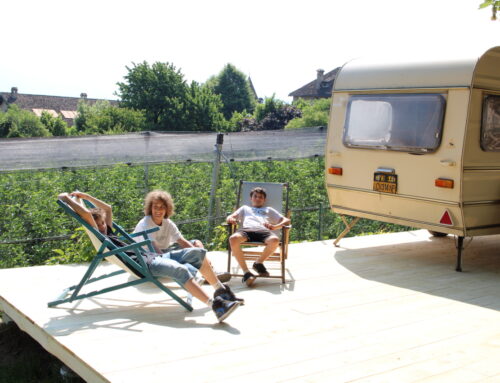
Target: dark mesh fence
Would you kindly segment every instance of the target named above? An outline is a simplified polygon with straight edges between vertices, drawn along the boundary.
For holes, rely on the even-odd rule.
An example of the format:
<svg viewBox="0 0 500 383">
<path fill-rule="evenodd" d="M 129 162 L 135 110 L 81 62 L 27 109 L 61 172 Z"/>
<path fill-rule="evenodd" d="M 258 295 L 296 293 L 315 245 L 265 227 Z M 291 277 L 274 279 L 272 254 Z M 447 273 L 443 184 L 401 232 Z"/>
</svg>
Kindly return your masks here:
<svg viewBox="0 0 500 383">
<path fill-rule="evenodd" d="M 0 171 L 28 169 L 42 169 L 68 167 L 101 166 L 119 163 L 174 162 L 190 160 L 198 162 L 212 161 L 217 133 L 166 133 L 144 132 L 136 134 L 58 138 L 35 139 L 0 139 Z M 323 155 L 326 135 L 326 129 L 318 128 L 305 128 L 307 129 L 230 133 L 224 134 L 223 152 L 226 157 L 240 161 L 250 160 L 290 158 L 303 158 L 315 155 Z"/>
</svg>

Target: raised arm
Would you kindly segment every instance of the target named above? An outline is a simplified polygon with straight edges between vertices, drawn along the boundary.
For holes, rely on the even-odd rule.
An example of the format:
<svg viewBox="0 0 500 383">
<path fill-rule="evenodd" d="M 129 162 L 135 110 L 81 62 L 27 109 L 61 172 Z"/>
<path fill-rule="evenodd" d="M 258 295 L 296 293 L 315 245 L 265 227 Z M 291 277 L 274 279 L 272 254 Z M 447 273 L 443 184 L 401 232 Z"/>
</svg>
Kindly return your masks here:
<svg viewBox="0 0 500 383">
<path fill-rule="evenodd" d="M 72 198 L 70 194 L 66 193 L 62 193 L 57 196 L 60 200 L 66 203 L 83 219 L 90 225 L 95 228 L 98 229 L 97 225 L 90 211 L 83 205 L 79 203 Z"/>
<path fill-rule="evenodd" d="M 112 209 L 111 205 L 108 204 L 86 193 L 76 191 L 70 194 L 71 196 L 79 198 L 84 199 L 92 203 L 97 207 L 101 209 L 105 212 L 107 226 L 112 227 L 113 227 L 113 220 Z"/>
</svg>

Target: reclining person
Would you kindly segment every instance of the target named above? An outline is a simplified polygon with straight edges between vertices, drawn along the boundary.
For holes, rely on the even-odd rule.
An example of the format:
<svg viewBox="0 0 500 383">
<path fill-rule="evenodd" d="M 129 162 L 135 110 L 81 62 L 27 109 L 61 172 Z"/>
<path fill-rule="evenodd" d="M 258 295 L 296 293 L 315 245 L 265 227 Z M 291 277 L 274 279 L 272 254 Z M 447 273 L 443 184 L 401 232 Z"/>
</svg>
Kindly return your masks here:
<svg viewBox="0 0 500 383">
<path fill-rule="evenodd" d="M 250 193 L 251 207 L 246 205 L 242 206 L 226 218 L 227 223 L 231 224 L 235 224 L 240 221 L 240 228 L 229 239 L 232 253 L 235 257 L 244 274 L 242 282 L 251 287 L 257 277 L 248 269 L 240 244 L 247 241 L 256 242 L 264 242 L 265 247 L 261 255 L 253 265 L 253 269 L 262 277 L 268 277 L 269 274 L 263 263 L 276 249 L 279 245 L 279 238 L 272 231 L 283 227 L 290 223 L 290 219 L 285 217 L 280 213 L 271 207 L 264 206 L 268 195 L 263 187 L 254 187 Z"/>
<path fill-rule="evenodd" d="M 204 248 L 203 243 L 197 239 L 189 241 L 185 239 L 174 222 L 170 218 L 174 213 L 175 208 L 173 200 L 171 196 L 168 192 L 161 190 L 154 190 L 147 194 L 144 201 L 144 217 L 139 221 L 134 230 L 134 233 L 145 231 L 152 228 L 158 228 L 159 230 L 149 234 L 149 238 L 151 239 L 156 252 L 160 254 L 183 248 L 197 247 Z M 222 282 L 227 282 L 232 278 L 229 272 L 217 273 L 217 278 Z M 136 240 L 141 241 L 140 236 Z M 197 270 L 193 270 L 195 274 Z"/>
<path fill-rule="evenodd" d="M 210 264 L 206 258 L 206 249 L 193 247 L 161 254 L 145 251 L 140 252 L 152 275 L 156 277 L 169 277 L 175 280 L 196 298 L 204 303 L 213 310 L 220 323 L 225 319 L 242 303 L 241 299 L 235 297 L 229 287 L 222 284 L 217 278 Z M 61 193 L 58 198 L 66 203 L 90 225 L 106 236 L 116 245 L 120 247 L 128 245 L 118 238 L 112 231 L 112 224 L 113 220 L 112 207 L 108 204 L 86 193 L 76 191 L 70 194 L 66 193 Z M 196 282 L 192 273 L 193 268 L 197 268 L 216 291 L 211 299 Z M 94 204 L 96 208 L 88 209 L 70 197 L 82 198 Z M 133 260 L 137 260 L 135 251 L 127 253 Z"/>
</svg>

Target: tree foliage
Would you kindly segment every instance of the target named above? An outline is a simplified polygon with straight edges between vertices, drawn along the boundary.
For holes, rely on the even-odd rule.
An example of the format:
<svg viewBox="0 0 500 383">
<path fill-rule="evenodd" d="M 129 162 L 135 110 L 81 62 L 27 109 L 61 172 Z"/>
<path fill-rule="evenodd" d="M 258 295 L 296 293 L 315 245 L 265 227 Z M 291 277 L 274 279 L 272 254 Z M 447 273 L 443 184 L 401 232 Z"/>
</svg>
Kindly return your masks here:
<svg viewBox="0 0 500 383">
<path fill-rule="evenodd" d="M 497 20 L 497 15 L 496 17 L 497 12 L 500 8 L 500 0 L 485 0 L 479 5 L 479 9 L 490 7 L 492 8 L 492 13 L 491 20 Z"/>
<path fill-rule="evenodd" d="M 188 104 L 185 129 L 192 131 L 227 131 L 227 123 L 221 111 L 222 106 L 222 102 L 219 95 L 214 94 L 209 88 L 201 86 L 197 82 L 192 82 L 188 94 Z"/>
<path fill-rule="evenodd" d="M 245 110 L 241 112 L 233 112 L 233 114 L 228 122 L 228 126 L 227 131 L 233 132 L 242 131 L 247 131 L 258 130 L 258 124 L 256 120 L 253 115 Z"/>
<path fill-rule="evenodd" d="M 143 111 L 146 121 L 147 127 L 152 130 L 175 131 L 208 131 L 225 130 L 227 124 L 221 112 L 222 104 L 220 97 L 214 94 L 209 87 L 203 87 L 193 81 L 189 86 L 184 79 L 184 75 L 173 64 L 157 62 L 150 66 L 146 61 L 140 64 L 133 64 L 132 68 L 127 67 L 128 73 L 125 77 L 125 82 L 118 83 L 119 91 L 117 95 L 122 99 L 121 106 Z"/>
<path fill-rule="evenodd" d="M 320 99 L 312 101 L 307 101 L 300 99 L 293 104 L 302 111 L 302 116 L 292 120 L 286 125 L 285 129 L 291 129 L 308 127 L 319 126 L 327 126 L 328 123 L 331 98 L 326 99 Z"/>
<path fill-rule="evenodd" d="M 12 138 L 15 137 L 46 137 L 51 136 L 51 132 L 47 129 L 37 116 L 31 112 L 21 109 L 16 104 L 10 104 L 6 112 L 0 112 L 0 137 Z"/>
<path fill-rule="evenodd" d="M 301 110 L 288 104 L 281 100 L 275 99 L 274 94 L 271 98 L 266 98 L 263 104 L 258 104 L 254 112 L 253 117 L 244 116 L 240 114 L 231 120 L 237 123 L 239 130 L 243 131 L 262 130 L 275 130 L 284 129 L 288 122 L 293 119 L 301 116 Z"/>
<path fill-rule="evenodd" d="M 40 120 L 41 122 L 53 136 L 66 136 L 70 134 L 70 130 L 66 122 L 59 116 L 55 117 L 46 111 L 43 111 Z"/>
<path fill-rule="evenodd" d="M 116 93 L 121 99 L 121 106 L 144 111 L 145 116 L 151 130 L 164 130 L 168 131 L 183 130 L 185 122 L 186 107 L 188 87 L 180 70 L 176 68 L 173 64 L 168 63 L 155 62 L 151 66 L 145 60 L 143 63 L 137 64 L 133 63 L 131 68 L 127 67 L 128 73 L 124 76 L 125 82 L 118 82 L 119 91 Z"/>
<path fill-rule="evenodd" d="M 234 112 L 241 112 L 245 110 L 251 113 L 255 107 L 255 100 L 248 81 L 245 75 L 232 64 L 227 64 L 217 76 L 210 79 L 206 82 L 206 86 L 212 89 L 214 93 L 220 95 L 223 104 L 222 111 L 226 119 L 230 119 Z"/>
<path fill-rule="evenodd" d="M 121 108 L 113 106 L 107 101 L 99 101 L 92 105 L 82 100 L 78 106 L 78 113 L 75 122 L 75 129 L 81 134 L 115 134 L 127 132 L 131 132 L 144 130 L 145 126 L 145 119 L 143 112 L 126 108 Z"/>
</svg>

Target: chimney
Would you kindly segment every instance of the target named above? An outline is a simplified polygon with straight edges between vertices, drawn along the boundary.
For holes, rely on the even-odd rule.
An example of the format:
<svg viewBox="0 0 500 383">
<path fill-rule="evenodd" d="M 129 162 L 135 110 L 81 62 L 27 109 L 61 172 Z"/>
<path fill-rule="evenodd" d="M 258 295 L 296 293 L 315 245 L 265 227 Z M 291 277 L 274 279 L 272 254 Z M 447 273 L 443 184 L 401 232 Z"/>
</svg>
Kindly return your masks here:
<svg viewBox="0 0 500 383">
<path fill-rule="evenodd" d="M 322 83 L 324 79 L 324 70 L 322 69 L 318 69 L 317 71 L 316 88 L 316 89 L 320 89 Z"/>
<path fill-rule="evenodd" d="M 8 98 L 7 102 L 10 103 L 16 102 L 18 93 L 18 88 L 16 87 L 12 87 L 11 89 L 11 93 Z"/>
<path fill-rule="evenodd" d="M 81 93 L 80 96 L 80 98 L 85 99 L 87 98 L 87 93 Z"/>
</svg>

